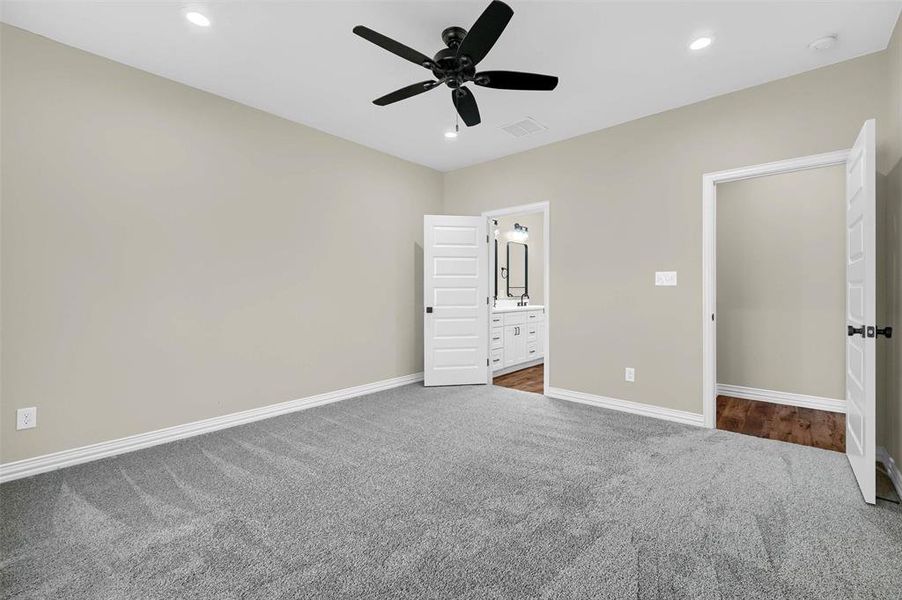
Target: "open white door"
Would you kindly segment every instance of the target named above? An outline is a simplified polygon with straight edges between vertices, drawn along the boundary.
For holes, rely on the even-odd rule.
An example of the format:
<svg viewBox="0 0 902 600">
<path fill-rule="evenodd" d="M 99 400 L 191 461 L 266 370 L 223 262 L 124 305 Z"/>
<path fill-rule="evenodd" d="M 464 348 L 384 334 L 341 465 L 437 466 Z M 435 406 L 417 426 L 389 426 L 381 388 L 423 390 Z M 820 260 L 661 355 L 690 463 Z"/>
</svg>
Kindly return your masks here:
<svg viewBox="0 0 902 600">
<path fill-rule="evenodd" d="M 874 505 L 875 493 L 876 442 L 875 437 L 876 331 L 876 173 L 875 120 L 865 122 L 846 162 L 846 315 L 848 336 L 846 346 L 846 452 L 865 501 Z"/>
<path fill-rule="evenodd" d="M 424 378 L 426 386 L 488 383 L 488 248 L 485 217 L 426 215 L 424 219 Z"/>
</svg>

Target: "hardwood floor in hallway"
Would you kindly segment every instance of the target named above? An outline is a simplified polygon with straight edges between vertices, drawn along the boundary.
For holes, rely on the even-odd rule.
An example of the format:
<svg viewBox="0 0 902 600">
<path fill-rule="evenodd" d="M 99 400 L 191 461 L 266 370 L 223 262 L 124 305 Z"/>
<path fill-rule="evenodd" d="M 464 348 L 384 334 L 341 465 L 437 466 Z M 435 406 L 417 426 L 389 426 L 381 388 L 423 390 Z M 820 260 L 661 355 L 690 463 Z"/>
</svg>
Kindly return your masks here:
<svg viewBox="0 0 902 600">
<path fill-rule="evenodd" d="M 499 386 L 540 394 L 544 393 L 544 364 L 534 366 L 493 378 L 493 384 Z"/>
<path fill-rule="evenodd" d="M 726 396 L 717 396 L 717 425 L 718 429 L 841 452 L 845 452 L 845 414 L 743 399 Z"/>
</svg>

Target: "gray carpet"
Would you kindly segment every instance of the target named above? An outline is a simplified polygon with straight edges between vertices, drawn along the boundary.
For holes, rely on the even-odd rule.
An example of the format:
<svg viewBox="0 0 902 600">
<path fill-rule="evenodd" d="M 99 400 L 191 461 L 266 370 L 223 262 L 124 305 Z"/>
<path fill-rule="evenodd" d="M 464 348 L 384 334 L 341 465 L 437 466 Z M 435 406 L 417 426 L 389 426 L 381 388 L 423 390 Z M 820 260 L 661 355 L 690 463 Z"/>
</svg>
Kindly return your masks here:
<svg viewBox="0 0 902 600">
<path fill-rule="evenodd" d="M 106 599 L 357 598 L 727 598 L 898 599 L 902 583 L 902 509 L 892 504 L 864 505 L 843 454 L 637 417 L 495 387 L 425 389 L 417 385 L 346 401 L 2 485 L 0 489 L 2 598 Z"/>
</svg>

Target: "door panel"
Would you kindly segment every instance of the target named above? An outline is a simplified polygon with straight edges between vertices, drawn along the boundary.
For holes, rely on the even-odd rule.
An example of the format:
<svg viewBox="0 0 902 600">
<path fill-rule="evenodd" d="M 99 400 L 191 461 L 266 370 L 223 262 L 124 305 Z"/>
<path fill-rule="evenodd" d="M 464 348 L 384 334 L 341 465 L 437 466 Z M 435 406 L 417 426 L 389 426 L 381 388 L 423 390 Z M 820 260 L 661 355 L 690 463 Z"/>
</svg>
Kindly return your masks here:
<svg viewBox="0 0 902 600">
<path fill-rule="evenodd" d="M 875 503 L 875 486 L 876 450 L 875 431 L 876 339 L 873 332 L 876 321 L 876 172 L 875 120 L 869 120 L 864 125 L 851 151 L 846 164 L 846 317 L 847 325 L 863 332 L 848 335 L 846 339 L 846 452 L 865 501 L 871 504 Z"/>
<path fill-rule="evenodd" d="M 488 260 L 485 219 L 481 217 L 426 215 L 424 219 L 424 306 L 428 308 L 424 316 L 424 380 L 426 386 L 465 384 L 486 384 L 488 377 L 488 278 L 487 274 Z"/>
</svg>

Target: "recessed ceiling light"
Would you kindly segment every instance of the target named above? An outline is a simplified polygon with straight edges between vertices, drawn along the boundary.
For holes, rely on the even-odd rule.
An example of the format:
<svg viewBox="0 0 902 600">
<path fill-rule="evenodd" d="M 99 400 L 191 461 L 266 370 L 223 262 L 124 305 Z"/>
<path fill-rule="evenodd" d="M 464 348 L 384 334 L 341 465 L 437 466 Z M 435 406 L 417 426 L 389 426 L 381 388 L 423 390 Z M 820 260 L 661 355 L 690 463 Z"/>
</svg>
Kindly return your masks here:
<svg viewBox="0 0 902 600">
<path fill-rule="evenodd" d="M 837 35 L 830 35 L 814 40 L 809 44 L 809 48 L 816 51 L 822 51 L 827 50 L 835 46 L 837 42 Z"/>
<path fill-rule="evenodd" d="M 703 36 L 696 39 L 689 45 L 689 49 L 697 51 L 706 48 L 712 44 L 713 40 L 712 38 L 707 36 Z"/>
<path fill-rule="evenodd" d="M 458 132 L 454 130 L 449 130 L 444 133 L 444 137 L 447 139 L 454 139 L 458 137 Z"/>
<path fill-rule="evenodd" d="M 189 12 L 185 14 L 187 20 L 193 24 L 202 27 L 209 27 L 211 23 L 209 19 L 204 15 L 200 13 L 196 12 Z"/>
</svg>

